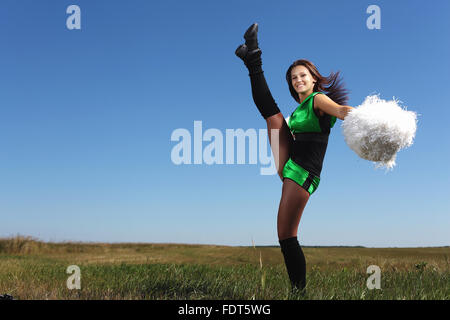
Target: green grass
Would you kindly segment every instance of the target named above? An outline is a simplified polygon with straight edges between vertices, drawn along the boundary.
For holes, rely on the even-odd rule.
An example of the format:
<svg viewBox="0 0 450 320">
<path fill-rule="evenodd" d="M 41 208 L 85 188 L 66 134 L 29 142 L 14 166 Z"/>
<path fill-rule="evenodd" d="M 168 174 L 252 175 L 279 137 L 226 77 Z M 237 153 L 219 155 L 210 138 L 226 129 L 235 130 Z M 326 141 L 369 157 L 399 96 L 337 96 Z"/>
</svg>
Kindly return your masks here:
<svg viewBox="0 0 450 320">
<path fill-rule="evenodd" d="M 307 264 L 307 292 L 305 296 L 291 294 L 289 282 L 280 249 L 276 247 L 240 247 L 162 244 L 117 244 L 47 243 L 24 237 L 0 239 L 0 294 L 9 293 L 17 299 L 251 299 L 450 299 L 449 258 L 450 248 L 348 248 L 342 247 L 304 248 Z M 69 290 L 66 285 L 67 277 L 66 270 L 69 265 L 78 265 L 81 270 L 81 290 Z M 369 276 L 366 272 L 368 265 L 378 265 L 381 269 L 381 290 L 369 290 L 365 284 Z"/>
</svg>

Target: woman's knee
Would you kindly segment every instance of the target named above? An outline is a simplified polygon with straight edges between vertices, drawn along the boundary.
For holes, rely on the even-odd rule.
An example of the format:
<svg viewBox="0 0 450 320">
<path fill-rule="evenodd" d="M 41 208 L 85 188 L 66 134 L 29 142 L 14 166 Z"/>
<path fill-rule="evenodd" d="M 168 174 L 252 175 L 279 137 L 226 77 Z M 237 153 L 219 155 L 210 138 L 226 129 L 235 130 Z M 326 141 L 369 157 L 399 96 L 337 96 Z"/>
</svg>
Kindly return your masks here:
<svg viewBox="0 0 450 320">
<path fill-rule="evenodd" d="M 288 230 L 287 231 L 283 231 L 278 233 L 278 240 L 281 241 L 289 238 L 296 237 L 297 237 L 297 232 L 293 232 Z"/>
<path fill-rule="evenodd" d="M 283 183 L 282 194 L 279 207 L 277 221 L 277 227 L 279 239 L 292 237 L 297 235 L 298 228 L 300 220 L 309 197 L 309 193 L 301 187 L 295 182 L 289 179 L 284 179 Z"/>
<path fill-rule="evenodd" d="M 297 236 L 298 228 L 300 220 L 301 214 L 302 213 L 296 213 L 292 212 L 291 214 L 287 215 L 284 213 L 279 214 L 277 223 L 277 227 L 278 239 L 281 240 Z"/>
</svg>

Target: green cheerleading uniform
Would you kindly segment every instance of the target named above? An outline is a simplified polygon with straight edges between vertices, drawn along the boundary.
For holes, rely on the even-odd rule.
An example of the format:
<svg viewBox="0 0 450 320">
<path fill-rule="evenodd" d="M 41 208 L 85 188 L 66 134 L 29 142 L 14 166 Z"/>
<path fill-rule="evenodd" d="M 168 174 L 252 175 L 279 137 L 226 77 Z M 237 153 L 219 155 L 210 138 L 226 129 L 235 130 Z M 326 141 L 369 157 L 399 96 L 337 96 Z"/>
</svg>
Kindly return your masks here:
<svg viewBox="0 0 450 320">
<path fill-rule="evenodd" d="M 283 178 L 288 178 L 294 181 L 307 191 L 310 195 L 318 188 L 320 180 L 320 175 L 324 158 L 326 151 L 330 130 L 334 125 L 336 121 L 336 117 L 325 114 L 321 117 L 314 109 L 314 96 L 318 94 L 324 94 L 321 92 L 313 92 L 298 106 L 290 116 L 288 125 L 294 136 L 294 142 L 290 150 L 290 156 L 284 167 L 282 172 Z"/>
</svg>

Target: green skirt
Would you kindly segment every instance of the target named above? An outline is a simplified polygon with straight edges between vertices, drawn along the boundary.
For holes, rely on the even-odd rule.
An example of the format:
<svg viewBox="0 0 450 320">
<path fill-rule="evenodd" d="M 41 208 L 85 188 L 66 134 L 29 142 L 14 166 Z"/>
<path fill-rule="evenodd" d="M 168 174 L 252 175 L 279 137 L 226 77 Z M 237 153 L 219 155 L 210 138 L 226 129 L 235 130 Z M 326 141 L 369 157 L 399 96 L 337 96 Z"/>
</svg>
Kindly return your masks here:
<svg viewBox="0 0 450 320">
<path fill-rule="evenodd" d="M 296 163 L 290 158 L 289 158 L 284 167 L 282 172 L 283 178 L 288 178 L 294 181 L 307 191 L 311 196 L 319 186 L 320 178 L 312 174 Z"/>
</svg>

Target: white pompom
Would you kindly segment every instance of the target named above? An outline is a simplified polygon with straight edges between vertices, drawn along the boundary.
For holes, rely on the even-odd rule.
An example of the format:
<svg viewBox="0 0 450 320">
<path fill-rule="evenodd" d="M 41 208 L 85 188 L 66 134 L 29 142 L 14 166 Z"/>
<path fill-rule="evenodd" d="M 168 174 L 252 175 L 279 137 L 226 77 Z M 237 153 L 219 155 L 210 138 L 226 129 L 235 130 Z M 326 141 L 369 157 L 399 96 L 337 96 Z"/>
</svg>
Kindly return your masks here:
<svg viewBox="0 0 450 320">
<path fill-rule="evenodd" d="M 392 169 L 395 164 L 396 155 L 399 150 L 412 145 L 416 130 L 417 117 L 415 112 L 405 110 L 399 106 L 398 101 L 394 100 L 387 101 L 380 99 L 378 95 L 367 96 L 361 105 L 349 112 L 342 123 L 343 132 L 344 138 L 348 146 L 359 156 L 364 159 L 372 161 L 376 163 L 376 168 L 381 167 Z"/>
</svg>

